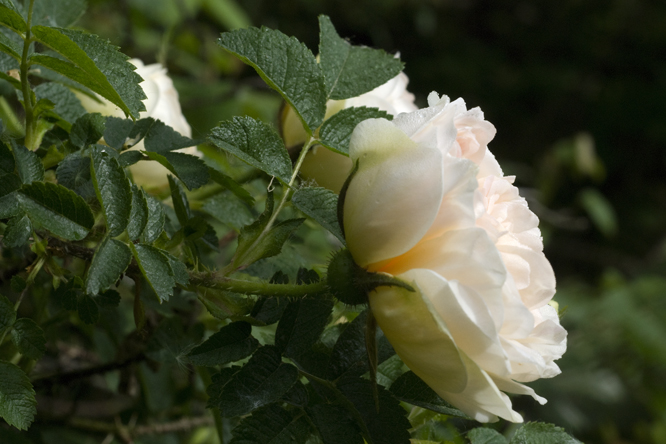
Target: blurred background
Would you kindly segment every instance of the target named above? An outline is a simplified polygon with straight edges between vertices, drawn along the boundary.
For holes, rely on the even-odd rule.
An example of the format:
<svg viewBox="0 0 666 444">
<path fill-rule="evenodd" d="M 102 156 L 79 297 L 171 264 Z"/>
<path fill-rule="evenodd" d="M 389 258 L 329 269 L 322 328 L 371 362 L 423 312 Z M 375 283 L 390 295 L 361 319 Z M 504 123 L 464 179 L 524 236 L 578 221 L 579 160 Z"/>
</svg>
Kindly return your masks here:
<svg viewBox="0 0 666 444">
<path fill-rule="evenodd" d="M 480 106 L 499 132 L 490 146 L 507 174 L 516 174 L 518 185 L 541 220 L 545 249 L 558 277 L 557 301 L 565 311 L 562 322 L 569 331 L 569 350 L 561 362 L 562 376 L 532 384 L 550 402 L 542 408 L 524 396 L 514 400 L 527 419 L 554 422 L 587 443 L 666 443 L 666 2 L 642 0 L 479 1 L 467 0 L 90 0 L 88 12 L 78 25 L 111 40 L 126 53 L 150 63 L 164 62 L 179 91 L 183 108 L 196 136 L 204 136 L 213 125 L 236 114 L 246 114 L 275 123 L 280 100 L 254 73 L 215 45 L 220 32 L 240 27 L 265 25 L 297 37 L 316 53 L 318 38 L 317 14 L 329 14 L 340 35 L 358 43 L 400 53 L 419 106 L 430 91 L 465 99 L 469 107 Z"/>
</svg>

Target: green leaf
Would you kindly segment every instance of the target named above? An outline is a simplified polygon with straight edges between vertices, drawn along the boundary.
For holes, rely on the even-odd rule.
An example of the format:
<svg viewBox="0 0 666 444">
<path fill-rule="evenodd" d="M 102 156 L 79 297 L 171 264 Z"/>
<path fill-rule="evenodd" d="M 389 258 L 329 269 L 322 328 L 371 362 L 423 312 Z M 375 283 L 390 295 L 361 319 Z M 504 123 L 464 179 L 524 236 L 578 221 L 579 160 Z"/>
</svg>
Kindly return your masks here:
<svg viewBox="0 0 666 444">
<path fill-rule="evenodd" d="M 0 24 L 10 29 L 20 35 L 26 34 L 27 30 L 27 24 L 21 15 L 17 12 L 15 8 L 10 7 L 3 3 L 0 7 Z"/>
<path fill-rule="evenodd" d="M 292 410 L 288 411 L 277 405 L 270 405 L 264 409 L 257 411 L 249 417 L 243 419 L 238 426 L 234 428 L 232 433 L 233 438 L 229 444 L 304 444 L 310 434 L 310 427 L 305 415 L 297 410 Z"/>
<path fill-rule="evenodd" d="M 147 196 L 148 214 L 148 220 L 142 234 L 142 242 L 147 243 L 151 243 L 157 239 L 163 230 L 165 219 L 165 214 L 161 202 L 151 196 Z"/>
<path fill-rule="evenodd" d="M 118 157 L 119 164 L 124 168 L 135 164 L 141 160 L 146 160 L 147 158 L 140 151 L 132 150 L 127 150 L 120 154 Z"/>
<path fill-rule="evenodd" d="M 1 294 L 0 295 L 0 337 L 6 329 L 12 325 L 13 325 L 16 319 L 16 313 L 14 309 L 14 304 L 11 303 L 8 298 Z"/>
<path fill-rule="evenodd" d="M 233 193 L 237 197 L 250 206 L 254 205 L 255 201 L 251 194 L 247 191 L 239 184 L 230 177 L 217 170 L 213 168 L 209 168 L 209 173 L 212 180 L 221 185 Z"/>
<path fill-rule="evenodd" d="M 205 164 L 199 157 L 179 152 L 165 152 L 161 154 L 149 151 L 141 152 L 146 155 L 151 159 L 158 162 L 166 168 L 183 182 L 190 191 L 200 187 L 208 182 L 210 178 L 208 168 Z"/>
<path fill-rule="evenodd" d="M 19 214 L 19 209 L 17 197 L 17 191 L 21 186 L 21 180 L 16 174 L 5 174 L 0 176 L 0 218 L 4 219 L 13 217 Z"/>
<path fill-rule="evenodd" d="M 229 120 L 222 122 L 216 127 L 212 129 L 208 139 L 212 144 L 236 156 L 251 165 L 287 183 L 291 180 L 292 170 L 290 158 L 282 140 L 270 125 L 247 116 L 236 116 Z"/>
<path fill-rule="evenodd" d="M 14 145 L 13 149 L 16 162 L 17 171 L 23 184 L 28 184 L 35 181 L 41 181 L 44 177 L 44 168 L 39 157 L 33 152 L 21 145 Z"/>
<path fill-rule="evenodd" d="M 320 31 L 320 42 L 319 46 L 320 60 L 320 65 L 325 78 L 326 92 L 326 98 L 340 100 L 358 96 L 375 88 L 385 83 L 399 74 L 403 68 L 402 62 L 381 50 L 351 45 L 347 40 L 341 38 L 337 33 L 329 17 L 323 15 L 319 17 Z"/>
<path fill-rule="evenodd" d="M 107 115 L 105 123 L 105 127 L 103 136 L 106 143 L 113 148 L 117 150 L 121 149 L 128 138 L 135 124 L 131 119 L 124 119 Z"/>
<path fill-rule="evenodd" d="M 46 341 L 43 330 L 31 319 L 27 318 L 21 318 L 15 321 L 11 334 L 12 341 L 21 354 L 31 359 L 39 360 L 45 351 Z"/>
<path fill-rule="evenodd" d="M 47 99 L 55 104 L 53 111 L 64 120 L 70 123 L 74 123 L 77 119 L 86 114 L 86 111 L 81 104 L 79 100 L 69 88 L 61 84 L 53 82 L 48 82 L 37 86 L 34 90 L 37 100 Z"/>
<path fill-rule="evenodd" d="M 86 277 L 86 292 L 90 295 L 95 295 L 108 288 L 116 282 L 127 268 L 131 260 L 132 255 L 130 250 L 126 244 L 120 241 L 106 237 L 100 244 L 93 258 Z"/>
<path fill-rule="evenodd" d="M 10 287 L 13 292 L 18 293 L 22 292 L 27 286 L 27 284 L 25 280 L 20 275 L 16 274 L 16 275 L 12 276 L 10 283 Z"/>
<path fill-rule="evenodd" d="M 328 322 L 334 305 L 332 300 L 318 299 L 300 299 L 289 304 L 285 310 L 275 332 L 275 345 L 284 355 L 292 358 L 296 358 L 307 351 L 316 343 Z"/>
<path fill-rule="evenodd" d="M 186 194 L 182 188 L 175 180 L 172 176 L 168 177 L 174 211 L 181 225 L 185 225 L 192 216 Z"/>
<path fill-rule="evenodd" d="M 338 195 L 326 188 L 312 187 L 297 189 L 292 198 L 292 204 L 301 211 L 313 219 L 337 237 L 344 245 L 345 240 L 339 225 L 337 214 Z"/>
<path fill-rule="evenodd" d="M 322 126 L 319 135 L 319 140 L 321 144 L 336 152 L 349 156 L 349 144 L 352 132 L 359 123 L 367 119 L 374 118 L 384 118 L 392 121 L 392 116 L 388 113 L 375 108 L 361 107 L 349 107 L 341 110 L 326 120 Z"/>
<path fill-rule="evenodd" d="M 202 208 L 203 210 L 221 222 L 229 226 L 239 232 L 242 227 L 253 222 L 253 216 L 248 206 L 236 198 L 227 194 L 219 194 L 206 200 Z"/>
<path fill-rule="evenodd" d="M 311 51 L 295 38 L 289 37 L 278 31 L 264 27 L 260 29 L 252 27 L 222 34 L 218 42 L 224 48 L 254 68 L 265 82 L 279 93 L 296 112 L 311 135 L 324 119 L 327 99 L 324 84 L 324 77 Z"/>
<path fill-rule="evenodd" d="M 0 142 L 0 174 L 4 175 L 5 174 L 13 173 L 15 166 L 14 156 L 11 151 L 4 143 Z"/>
<path fill-rule="evenodd" d="M 35 54 L 31 55 L 31 62 L 42 65 L 59 73 L 79 83 L 97 93 L 119 107 L 127 114 L 139 118 L 139 112 L 145 110 L 142 100 L 147 98 L 139 84 L 142 80 L 140 76 L 133 71 L 137 68 L 127 61 L 129 57 L 118 51 L 117 47 L 111 45 L 99 37 L 76 30 L 38 26 L 33 26 L 32 30 L 33 34 L 38 41 L 66 58 L 69 62 L 48 56 Z"/>
<path fill-rule="evenodd" d="M 97 323 L 99 320 L 100 315 L 99 313 L 99 309 L 94 299 L 90 296 L 84 294 L 79 297 L 77 303 L 77 307 L 79 318 L 85 323 L 91 325 Z"/>
<path fill-rule="evenodd" d="M 235 322 L 223 327 L 200 345 L 192 349 L 187 356 L 192 364 L 202 366 L 213 366 L 222 365 L 242 359 L 253 353 L 259 345 L 259 342 L 251 335 L 252 329 L 251 325 L 245 322 Z"/>
<path fill-rule="evenodd" d="M 98 306 L 105 307 L 116 307 L 120 304 L 121 298 L 120 294 L 114 290 L 107 290 L 98 294 L 93 297 Z"/>
<path fill-rule="evenodd" d="M 516 433 L 511 440 L 509 444 L 581 444 L 580 442 L 569 435 L 561 428 L 551 424 L 536 422 L 531 422 L 523 425 Z"/>
<path fill-rule="evenodd" d="M 358 427 L 347 410 L 340 406 L 327 404 L 319 404 L 307 409 L 307 413 L 315 425 L 324 444 L 337 444 L 341 443 L 350 444 L 364 444 L 364 440 Z"/>
<path fill-rule="evenodd" d="M 186 265 L 168 252 L 164 251 L 163 252 L 167 257 L 174 276 L 176 282 L 181 285 L 186 286 L 189 282 L 189 274 Z"/>
<path fill-rule="evenodd" d="M 35 393 L 28 377 L 20 368 L 13 364 L 4 361 L 0 361 L 0 416 L 10 425 L 22 430 L 27 430 L 36 415 L 36 404 Z"/>
<path fill-rule="evenodd" d="M 139 239 L 145 228 L 148 221 L 148 215 L 149 215 L 147 199 L 144 191 L 133 183 L 132 188 L 132 200 L 131 209 L 127 231 L 130 240 L 134 240 Z"/>
<path fill-rule="evenodd" d="M 143 244 L 134 245 L 130 244 L 134 256 L 144 276 L 161 301 L 167 301 L 173 294 L 173 287 L 177 284 L 172 271 L 168 257 L 160 250 L 151 246 Z"/>
<path fill-rule="evenodd" d="M 44 25 L 52 27 L 68 27 L 76 22 L 82 16 L 86 9 L 87 4 L 86 0 L 35 0 L 32 18 L 32 25 Z"/>
<path fill-rule="evenodd" d="M 94 218 L 91 209 L 80 196 L 62 186 L 51 183 L 37 182 L 23 186 L 17 195 L 20 205 L 28 215 L 33 223 L 50 231 L 56 236 L 69 240 L 80 240 L 86 237 L 89 231 L 94 226 Z"/>
<path fill-rule="evenodd" d="M 70 139 L 73 145 L 80 148 L 97 143 L 103 135 L 105 130 L 105 117 L 98 113 L 91 113 L 89 114 L 85 114 L 77 119 L 72 126 L 70 134 Z"/>
<path fill-rule="evenodd" d="M 470 419 L 465 413 L 453 407 L 436 394 L 428 385 L 412 372 L 408 371 L 402 375 L 391 385 L 390 390 L 393 395 L 398 399 L 402 401 L 440 413 L 461 418 Z"/>
<path fill-rule="evenodd" d="M 223 417 L 230 418 L 247 414 L 265 405 L 270 404 L 280 399 L 293 385 L 298 379 L 298 370 L 292 365 L 281 362 L 280 354 L 276 348 L 271 346 L 265 346 L 257 350 L 249 361 L 238 373 L 234 374 L 230 381 L 224 386 L 214 407 L 218 407 Z"/>
<path fill-rule="evenodd" d="M 82 294 L 83 283 L 78 276 L 65 282 L 61 283 L 59 287 L 53 292 L 53 297 L 64 309 L 72 311 L 77 310 L 78 307 L 77 302 L 78 297 Z"/>
<path fill-rule="evenodd" d="M 95 149 L 92 154 L 92 173 L 93 183 L 98 200 L 101 202 L 105 217 L 109 236 L 114 237 L 120 235 L 126 228 L 129 222 L 132 204 L 132 198 L 130 182 L 126 176 L 124 171 L 116 159 L 105 153 Z"/>
<path fill-rule="evenodd" d="M 80 150 L 66 156 L 59 164 L 56 170 L 56 176 L 58 183 L 70 189 L 87 201 L 92 201 L 96 199 L 96 195 L 91 176 L 91 162 L 89 157 L 83 155 Z"/>
<path fill-rule="evenodd" d="M 509 444 L 506 438 L 498 432 L 496 430 L 484 427 L 481 427 L 470 430 L 467 436 L 471 444 Z"/>
<path fill-rule="evenodd" d="M 184 331 L 182 321 L 174 317 L 164 319 L 159 325 L 153 334 L 147 346 L 147 353 L 150 358 L 162 363 L 177 362 L 183 362 L 183 358 L 189 350 L 193 341 Z"/>
<path fill-rule="evenodd" d="M 32 232 L 32 226 L 27 215 L 23 215 L 14 217 L 8 221 L 3 240 L 4 244 L 10 247 L 19 247 L 26 244 Z"/>
<path fill-rule="evenodd" d="M 178 149 L 190 147 L 197 145 L 197 141 L 182 135 L 172 128 L 160 120 L 156 120 L 150 127 L 144 138 L 144 142 L 145 150 L 162 154 Z"/>
<path fill-rule="evenodd" d="M 10 38 L 1 32 L 0 33 L 0 51 L 12 57 L 19 62 L 21 61 L 21 56 L 20 54 L 21 50 L 17 44 Z M 15 85 L 17 80 L 3 73 L 3 78 L 8 77 L 13 80 L 12 84 Z"/>
</svg>

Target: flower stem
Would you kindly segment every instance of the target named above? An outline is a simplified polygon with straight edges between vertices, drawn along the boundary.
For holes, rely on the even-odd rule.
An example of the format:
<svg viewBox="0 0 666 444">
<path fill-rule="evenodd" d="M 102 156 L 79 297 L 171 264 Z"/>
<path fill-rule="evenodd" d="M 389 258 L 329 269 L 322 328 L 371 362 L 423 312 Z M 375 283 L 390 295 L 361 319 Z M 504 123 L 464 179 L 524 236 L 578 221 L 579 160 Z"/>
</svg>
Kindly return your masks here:
<svg viewBox="0 0 666 444">
<path fill-rule="evenodd" d="M 301 297 L 310 296 L 323 293 L 327 291 L 326 279 L 325 278 L 318 282 L 311 284 L 275 284 L 264 282 L 249 281 L 224 277 L 216 277 L 214 273 L 208 273 L 190 272 L 190 287 L 195 287 L 212 288 L 246 294 L 252 294 L 262 296 L 285 297 L 297 298 Z"/>
<path fill-rule="evenodd" d="M 28 74 L 30 66 L 28 59 L 29 49 L 32 42 L 31 29 L 31 24 L 34 4 L 34 0 L 30 0 L 27 21 L 27 30 L 25 36 L 21 63 L 20 68 L 20 78 L 22 86 L 23 100 L 24 103 L 26 127 L 25 145 L 28 149 L 33 151 L 39 147 L 34 146 L 40 138 L 37 137 L 36 122 L 34 112 L 34 106 L 32 94 L 28 78 Z"/>
</svg>

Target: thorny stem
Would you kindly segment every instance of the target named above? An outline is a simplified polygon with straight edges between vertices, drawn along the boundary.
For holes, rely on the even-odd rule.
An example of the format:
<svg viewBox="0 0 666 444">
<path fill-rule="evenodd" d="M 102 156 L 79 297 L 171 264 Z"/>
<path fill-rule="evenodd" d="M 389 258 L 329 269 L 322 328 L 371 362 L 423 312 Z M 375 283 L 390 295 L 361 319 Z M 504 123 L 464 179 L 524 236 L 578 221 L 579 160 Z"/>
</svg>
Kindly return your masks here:
<svg viewBox="0 0 666 444">
<path fill-rule="evenodd" d="M 308 295 L 314 295 L 323 293 L 327 291 L 326 279 L 325 278 L 318 282 L 311 284 L 275 284 L 264 282 L 260 282 L 248 281 L 223 277 L 218 277 L 213 273 L 208 273 L 190 272 L 190 287 L 196 288 L 197 287 L 212 288 L 246 294 L 252 294 L 262 296 L 285 297 L 304 297 Z"/>
<path fill-rule="evenodd" d="M 30 66 L 28 59 L 29 49 L 32 42 L 31 29 L 32 16 L 33 12 L 34 0 L 30 0 L 27 22 L 27 30 L 25 36 L 21 63 L 20 68 L 20 78 L 22 86 L 23 97 L 25 112 L 26 128 L 25 145 L 29 150 L 34 151 L 37 147 L 35 145 L 38 140 L 36 128 L 36 122 L 34 118 L 34 113 L 32 97 L 32 93 L 28 79 L 28 73 Z"/>
</svg>

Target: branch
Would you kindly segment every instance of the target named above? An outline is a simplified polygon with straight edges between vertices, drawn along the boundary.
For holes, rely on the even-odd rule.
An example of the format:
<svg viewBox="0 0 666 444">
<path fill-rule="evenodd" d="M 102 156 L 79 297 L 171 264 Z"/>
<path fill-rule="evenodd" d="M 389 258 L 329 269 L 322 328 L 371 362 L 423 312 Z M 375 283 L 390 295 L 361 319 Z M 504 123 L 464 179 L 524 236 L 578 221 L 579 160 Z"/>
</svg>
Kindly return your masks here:
<svg viewBox="0 0 666 444">
<path fill-rule="evenodd" d="M 190 280 L 189 284 L 196 292 L 196 287 L 213 288 L 237 293 L 276 297 L 294 297 L 294 298 L 317 295 L 327 292 L 328 289 L 325 278 L 313 284 L 275 284 L 258 281 L 249 281 L 217 276 L 215 272 L 190 272 Z"/>
<path fill-rule="evenodd" d="M 71 381 L 85 378 L 97 374 L 105 373 L 126 367 L 136 362 L 140 362 L 146 359 L 146 357 L 142 352 L 123 361 L 117 362 L 113 362 L 84 369 L 76 370 L 71 372 L 37 376 L 32 380 L 33 385 L 37 386 L 47 384 L 65 384 Z"/>
</svg>

